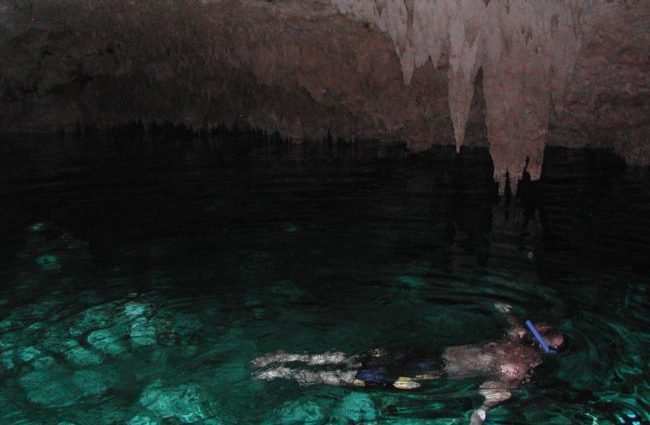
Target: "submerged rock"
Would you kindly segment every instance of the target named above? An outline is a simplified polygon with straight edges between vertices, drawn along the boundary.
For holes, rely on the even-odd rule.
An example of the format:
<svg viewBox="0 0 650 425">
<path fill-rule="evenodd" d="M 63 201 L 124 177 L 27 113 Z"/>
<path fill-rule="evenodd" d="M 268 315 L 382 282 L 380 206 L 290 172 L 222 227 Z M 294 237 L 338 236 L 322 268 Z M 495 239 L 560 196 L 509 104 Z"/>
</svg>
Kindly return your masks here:
<svg viewBox="0 0 650 425">
<path fill-rule="evenodd" d="M 56 329 L 51 329 L 53 330 L 48 331 L 46 335 L 41 344 L 44 349 L 49 351 L 53 353 L 63 353 L 72 348 L 78 347 L 80 345 L 76 340 L 67 338 L 64 332 L 60 332 Z"/>
<path fill-rule="evenodd" d="M 87 340 L 89 344 L 101 352 L 115 356 L 123 353 L 126 349 L 119 339 L 119 336 L 115 335 L 113 331 L 109 329 L 104 329 L 100 330 L 94 331 L 88 335 Z"/>
<path fill-rule="evenodd" d="M 73 382 L 80 391 L 82 396 L 98 395 L 103 393 L 107 390 L 107 386 L 104 381 L 101 374 L 98 372 L 90 370 L 82 370 L 74 372 L 72 379 Z"/>
<path fill-rule="evenodd" d="M 50 321 L 57 317 L 57 310 L 63 308 L 65 301 L 57 298 L 49 294 L 47 297 L 39 301 L 29 305 L 28 314 L 30 318 L 35 318 L 39 320 L 48 320 Z M 44 323 L 37 322 L 36 324 L 44 325 Z"/>
<path fill-rule="evenodd" d="M 7 369 L 13 369 L 15 366 L 14 359 L 14 350 L 12 349 L 7 349 L 0 354 L 0 363 Z"/>
<path fill-rule="evenodd" d="M 89 308 L 83 312 L 69 329 L 70 336 L 77 337 L 82 335 L 87 332 L 107 327 L 111 325 L 115 315 L 114 306 L 110 304 L 108 305 L 101 305 Z"/>
<path fill-rule="evenodd" d="M 133 345 L 138 346 L 146 346 L 156 344 L 156 328 L 150 321 L 143 317 L 138 317 L 134 322 L 131 327 L 130 334 L 131 340 Z"/>
<path fill-rule="evenodd" d="M 169 346 L 176 345 L 185 345 L 193 343 L 193 337 L 203 328 L 203 324 L 197 315 L 183 312 L 161 311 L 152 320 L 156 326 L 158 334 L 158 343 Z"/>
<path fill-rule="evenodd" d="M 193 423 L 205 418 L 205 414 L 201 404 L 201 400 L 200 387 L 196 384 L 184 384 L 174 387 L 165 387 L 160 379 L 145 388 L 140 398 L 140 403 L 163 418 L 175 418 L 183 423 Z"/>
<path fill-rule="evenodd" d="M 40 356 L 41 356 L 41 351 L 36 348 L 32 346 L 28 346 L 30 347 L 23 348 L 20 353 L 19 358 L 24 362 L 29 362 L 34 359 Z"/>
<path fill-rule="evenodd" d="M 215 418 L 209 418 L 211 419 L 207 419 L 201 423 L 203 424 L 201 425 L 225 425 L 225 422 L 219 419 Z"/>
<path fill-rule="evenodd" d="M 335 417 L 341 418 L 345 418 L 355 423 L 371 422 L 376 421 L 377 416 L 374 404 L 372 400 L 368 394 L 360 392 L 352 392 L 344 398 L 336 409 Z"/>
<path fill-rule="evenodd" d="M 24 375 L 19 378 L 19 383 L 25 390 L 30 401 L 50 407 L 62 407 L 69 406 L 75 403 L 80 399 L 87 396 L 99 395 L 106 391 L 107 387 L 102 378 L 101 374 L 95 371 L 86 370 L 82 370 L 74 372 L 58 365 L 48 369 L 34 371 Z"/>
<path fill-rule="evenodd" d="M 80 346 L 72 348 L 65 352 L 64 353 L 64 357 L 69 361 L 78 365 L 83 366 L 100 365 L 103 361 L 103 357 L 99 354 L 95 352 Z"/>
<path fill-rule="evenodd" d="M 56 362 L 54 358 L 50 356 L 45 356 L 38 358 L 31 362 L 31 364 L 34 368 L 35 369 L 39 370 L 40 369 L 48 369 L 52 367 L 56 364 Z"/>
<path fill-rule="evenodd" d="M 124 307 L 124 313 L 127 317 L 131 318 L 135 318 L 143 316 L 151 315 L 151 308 L 147 305 L 142 303 L 134 302 L 128 302 Z"/>
<path fill-rule="evenodd" d="M 298 400 L 285 403 L 285 405 L 280 409 L 278 421 L 272 423 L 293 424 L 320 424 L 324 422 L 326 416 L 321 407 L 317 403 L 309 401 L 305 402 Z"/>
<path fill-rule="evenodd" d="M 160 423 L 157 419 L 149 417 L 150 416 L 140 415 L 136 415 L 127 422 L 127 425 L 157 425 Z"/>
</svg>

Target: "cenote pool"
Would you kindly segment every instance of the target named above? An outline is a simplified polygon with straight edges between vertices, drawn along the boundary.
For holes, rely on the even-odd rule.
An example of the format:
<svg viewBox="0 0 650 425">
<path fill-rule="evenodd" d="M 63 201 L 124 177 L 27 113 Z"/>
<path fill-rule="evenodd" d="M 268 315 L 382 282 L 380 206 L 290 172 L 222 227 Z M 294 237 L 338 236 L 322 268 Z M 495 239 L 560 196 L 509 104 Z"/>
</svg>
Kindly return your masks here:
<svg viewBox="0 0 650 425">
<path fill-rule="evenodd" d="M 357 354 L 372 348 L 400 345 L 439 346 L 487 342 L 500 338 L 508 325 L 493 303 L 509 303 L 520 316 L 555 323 L 567 337 L 566 349 L 540 366 L 530 381 L 513 391 L 513 398 L 491 411 L 486 424 L 650 424 L 650 296 L 650 174 L 644 169 L 627 169 L 609 152 L 548 149 L 541 183 L 522 183 L 517 199 L 498 200 L 487 151 L 467 149 L 458 157 L 451 147 L 408 156 L 402 147 L 368 143 L 295 145 L 240 135 L 204 140 L 37 139 L 10 141 L 0 147 L 0 417 L 1 424 L 395 424 L 467 424 L 473 409 L 481 405 L 480 380 L 437 380 L 411 392 L 300 385 L 289 380 L 260 381 L 252 379 L 251 359 L 279 349 L 302 354 L 337 350 Z"/>
</svg>

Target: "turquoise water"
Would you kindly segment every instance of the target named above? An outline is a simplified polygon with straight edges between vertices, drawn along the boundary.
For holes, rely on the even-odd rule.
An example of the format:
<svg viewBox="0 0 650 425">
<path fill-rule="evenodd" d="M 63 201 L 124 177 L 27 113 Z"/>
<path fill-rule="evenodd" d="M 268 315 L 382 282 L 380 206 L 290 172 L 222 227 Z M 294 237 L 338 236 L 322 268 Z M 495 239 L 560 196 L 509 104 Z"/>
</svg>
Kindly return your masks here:
<svg viewBox="0 0 650 425">
<path fill-rule="evenodd" d="M 444 424 L 467 424 L 472 410 L 480 405 L 479 379 L 427 382 L 419 392 L 404 392 L 299 385 L 289 381 L 262 382 L 251 379 L 251 359 L 274 350 L 317 353 L 333 349 L 356 354 L 375 347 L 400 345 L 435 346 L 487 342 L 501 337 L 507 323 L 493 307 L 494 302 L 510 303 L 519 315 L 557 324 L 567 337 L 567 349 L 538 368 L 532 380 L 515 390 L 512 399 L 491 411 L 487 424 L 647 424 L 650 420 L 650 321 L 648 317 L 650 270 L 650 176 L 646 170 L 626 169 L 608 152 L 548 150 L 542 183 L 522 185 L 518 199 L 497 200 L 487 152 L 466 150 L 458 157 L 450 148 L 410 157 L 399 147 L 368 144 L 296 146 L 239 136 L 226 140 L 101 141 L 19 140 L 0 146 L 0 230 L 0 423 L 5 424 Z"/>
</svg>

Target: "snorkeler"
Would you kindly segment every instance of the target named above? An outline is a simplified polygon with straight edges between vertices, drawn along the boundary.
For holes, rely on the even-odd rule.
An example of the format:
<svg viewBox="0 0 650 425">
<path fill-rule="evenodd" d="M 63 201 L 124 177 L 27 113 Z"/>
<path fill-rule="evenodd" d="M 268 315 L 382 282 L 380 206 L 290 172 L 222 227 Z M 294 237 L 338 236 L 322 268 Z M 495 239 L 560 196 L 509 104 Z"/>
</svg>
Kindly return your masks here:
<svg viewBox="0 0 650 425">
<path fill-rule="evenodd" d="M 292 379 L 303 385 L 318 384 L 357 387 L 387 387 L 402 390 L 414 390 L 421 386 L 420 382 L 445 377 L 452 379 L 479 377 L 485 379 L 478 392 L 485 398 L 482 405 L 472 413 L 470 425 L 480 425 L 485 420 L 489 409 L 509 399 L 511 395 L 510 390 L 530 378 L 533 369 L 542 363 L 543 354 L 555 352 L 562 346 L 564 339 L 561 333 L 549 325 L 541 324 L 536 327 L 529 321 L 522 323 L 511 314 L 511 306 L 496 302 L 495 308 L 507 316 L 510 327 L 501 341 L 474 345 L 451 346 L 438 350 L 399 350 L 375 349 L 363 355 L 350 355 L 340 352 L 328 352 L 321 354 L 291 354 L 280 351 L 256 358 L 251 362 L 254 368 L 262 369 L 254 374 L 254 378 L 259 380 Z M 287 367 L 286 363 L 304 363 L 304 368 Z M 338 366 L 336 370 L 316 368 L 330 365 Z"/>
</svg>

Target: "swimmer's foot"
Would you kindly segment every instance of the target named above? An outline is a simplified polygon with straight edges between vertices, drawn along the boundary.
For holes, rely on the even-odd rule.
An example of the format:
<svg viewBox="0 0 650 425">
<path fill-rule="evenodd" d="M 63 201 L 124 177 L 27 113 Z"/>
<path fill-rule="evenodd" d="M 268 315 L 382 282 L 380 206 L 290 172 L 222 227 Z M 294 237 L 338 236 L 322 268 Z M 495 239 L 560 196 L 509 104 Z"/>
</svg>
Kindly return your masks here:
<svg viewBox="0 0 650 425">
<path fill-rule="evenodd" d="M 267 366 L 273 363 L 279 363 L 283 362 L 287 355 L 287 353 L 279 349 L 278 351 L 271 353 L 266 354 L 262 356 L 256 358 L 251 361 L 251 365 L 255 368 L 262 368 Z"/>
</svg>

